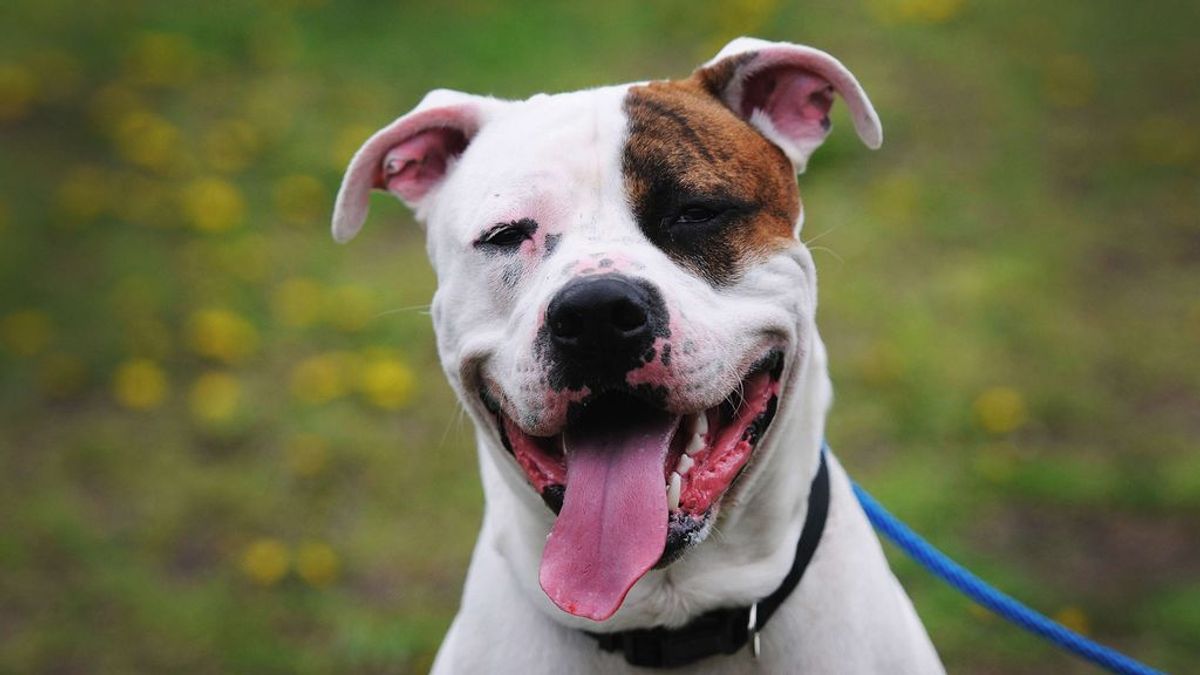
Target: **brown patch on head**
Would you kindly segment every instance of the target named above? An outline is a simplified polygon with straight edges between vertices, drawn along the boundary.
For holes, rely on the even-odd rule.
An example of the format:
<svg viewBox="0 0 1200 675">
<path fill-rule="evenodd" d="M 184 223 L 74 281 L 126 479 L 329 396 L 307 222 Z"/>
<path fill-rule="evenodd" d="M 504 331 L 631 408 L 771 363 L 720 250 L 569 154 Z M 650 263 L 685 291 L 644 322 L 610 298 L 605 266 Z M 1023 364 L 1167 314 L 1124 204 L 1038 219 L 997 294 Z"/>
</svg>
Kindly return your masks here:
<svg viewBox="0 0 1200 675">
<path fill-rule="evenodd" d="M 681 81 L 661 81 L 630 88 L 624 103 L 630 126 L 623 156 L 625 188 L 639 226 L 649 239 L 677 262 L 717 284 L 727 284 L 738 278 L 746 266 L 794 243 L 793 228 L 801 209 L 794 168 L 783 152 L 725 106 L 717 96 L 736 66 L 730 59 Z"/>
<path fill-rule="evenodd" d="M 689 79 L 699 85 L 716 99 L 721 100 L 721 94 L 739 69 L 753 61 L 757 54 L 753 52 L 747 52 L 725 59 L 709 67 L 697 69 Z"/>
</svg>

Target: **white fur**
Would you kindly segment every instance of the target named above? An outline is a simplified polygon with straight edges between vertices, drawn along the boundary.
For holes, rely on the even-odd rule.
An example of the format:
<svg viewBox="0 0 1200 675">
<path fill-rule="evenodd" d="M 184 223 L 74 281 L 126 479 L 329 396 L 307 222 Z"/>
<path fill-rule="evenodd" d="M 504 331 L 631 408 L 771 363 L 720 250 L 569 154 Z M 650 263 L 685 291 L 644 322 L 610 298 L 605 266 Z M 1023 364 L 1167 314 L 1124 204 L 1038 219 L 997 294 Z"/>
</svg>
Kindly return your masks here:
<svg viewBox="0 0 1200 675">
<path fill-rule="evenodd" d="M 442 185 L 413 206 L 427 226 L 429 254 L 439 279 L 431 310 L 446 374 L 475 423 L 486 511 L 458 613 L 434 665 L 434 673 L 621 673 L 634 671 L 619 655 L 601 652 L 579 629 L 609 631 L 657 625 L 678 626 L 710 608 L 749 604 L 775 590 L 791 564 L 824 431 L 824 418 L 832 397 L 824 347 L 815 328 L 816 284 L 814 261 L 801 242 L 750 267 L 733 285 L 718 289 L 674 263 L 640 232 L 626 198 L 620 159 L 629 126 L 622 106 L 629 84 L 513 102 L 478 99 L 487 110 L 466 154 L 451 167 Z M 535 334 L 549 298 L 574 276 L 577 267 L 601 256 L 613 257 L 623 272 L 652 281 L 662 292 L 672 319 L 675 381 L 666 405 L 682 413 L 714 406 L 739 384 L 747 369 L 773 345 L 787 346 L 781 406 L 743 475 L 723 502 L 714 533 L 675 563 L 641 578 L 612 619 L 598 624 L 563 613 L 550 602 L 538 585 L 539 560 L 554 518 L 500 442 L 495 426 L 478 395 L 480 387 L 495 387 L 506 413 L 530 433 L 550 434 L 562 429 L 565 412 L 545 403 L 553 397 L 533 352 Z M 830 458 L 832 494 L 830 518 L 816 554 L 801 583 L 762 633 L 763 656 L 755 661 L 747 651 L 728 657 L 715 657 L 673 672 L 720 673 L 940 673 L 943 669 L 910 603 L 893 575 L 836 459 Z M 489 225 L 532 216 L 543 230 L 562 238 L 549 256 L 488 256 L 471 245 Z M 467 96 L 455 94 L 455 105 L 473 105 Z"/>
</svg>

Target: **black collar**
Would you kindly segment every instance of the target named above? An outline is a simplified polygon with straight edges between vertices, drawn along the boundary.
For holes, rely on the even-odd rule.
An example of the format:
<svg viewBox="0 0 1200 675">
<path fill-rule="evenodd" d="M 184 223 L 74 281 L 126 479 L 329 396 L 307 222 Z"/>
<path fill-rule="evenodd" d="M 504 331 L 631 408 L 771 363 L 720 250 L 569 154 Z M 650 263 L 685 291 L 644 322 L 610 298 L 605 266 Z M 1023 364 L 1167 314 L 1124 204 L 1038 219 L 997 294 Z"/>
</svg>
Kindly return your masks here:
<svg viewBox="0 0 1200 675">
<path fill-rule="evenodd" d="M 822 448 L 819 467 L 810 490 L 806 519 L 798 542 L 792 567 L 776 590 L 750 607 L 722 608 L 705 613 L 686 625 L 675 629 L 658 627 L 603 634 L 586 633 L 597 640 L 601 649 L 612 652 L 622 651 L 627 662 L 634 666 L 667 668 L 683 666 L 716 654 L 734 654 L 752 640 L 755 656 L 758 652 L 758 634 L 798 584 L 816 550 L 824 529 L 829 508 L 830 488 L 825 452 Z"/>
</svg>

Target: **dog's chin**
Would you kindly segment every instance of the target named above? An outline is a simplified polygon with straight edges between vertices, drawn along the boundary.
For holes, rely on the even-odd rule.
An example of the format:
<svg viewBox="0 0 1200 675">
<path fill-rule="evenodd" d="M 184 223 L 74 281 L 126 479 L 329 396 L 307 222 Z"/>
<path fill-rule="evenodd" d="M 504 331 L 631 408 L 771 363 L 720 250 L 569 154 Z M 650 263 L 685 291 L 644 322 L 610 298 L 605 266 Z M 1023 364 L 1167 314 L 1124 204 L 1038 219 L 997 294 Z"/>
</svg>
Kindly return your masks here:
<svg viewBox="0 0 1200 675">
<path fill-rule="evenodd" d="M 528 434 L 485 392 L 481 392 L 482 403 L 495 419 L 501 442 L 548 508 L 558 516 L 568 492 L 568 458 L 564 439 L 581 432 L 576 429 L 619 429 L 634 420 L 655 416 L 678 418 L 667 447 L 661 471 L 667 523 L 665 544 L 654 568 L 670 565 L 707 537 L 725 496 L 732 490 L 776 414 L 785 356 L 781 350 L 772 350 L 756 362 L 728 394 L 714 405 L 680 415 L 660 409 L 660 404 L 639 396 L 635 391 L 607 392 L 572 405 L 566 428 L 548 437 Z"/>
</svg>

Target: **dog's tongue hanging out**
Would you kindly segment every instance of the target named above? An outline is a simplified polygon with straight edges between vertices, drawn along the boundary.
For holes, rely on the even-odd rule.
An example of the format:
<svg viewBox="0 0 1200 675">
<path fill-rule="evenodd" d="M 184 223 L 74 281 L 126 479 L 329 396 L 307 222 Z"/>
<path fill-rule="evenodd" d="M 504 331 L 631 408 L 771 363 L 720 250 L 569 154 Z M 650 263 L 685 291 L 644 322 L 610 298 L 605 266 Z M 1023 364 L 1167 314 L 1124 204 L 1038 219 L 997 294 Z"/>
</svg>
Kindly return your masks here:
<svg viewBox="0 0 1200 675">
<path fill-rule="evenodd" d="M 540 585 L 552 601 L 566 612 L 597 621 L 608 619 L 620 606 L 630 588 L 659 560 L 665 547 L 668 517 L 663 466 L 679 418 L 661 413 L 644 413 L 605 415 L 606 420 L 583 424 L 564 433 L 567 474 L 563 506 L 544 547 L 540 571 Z"/>
</svg>

